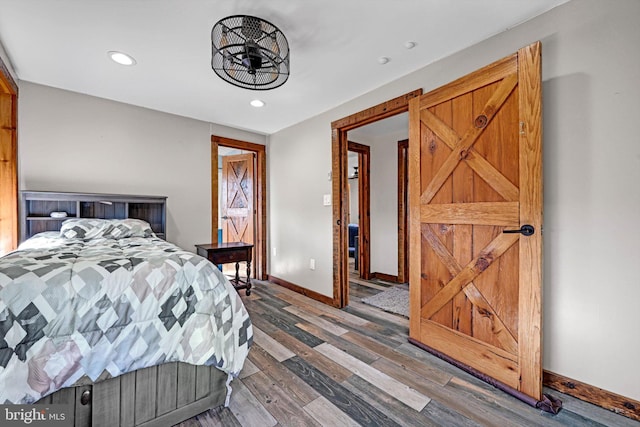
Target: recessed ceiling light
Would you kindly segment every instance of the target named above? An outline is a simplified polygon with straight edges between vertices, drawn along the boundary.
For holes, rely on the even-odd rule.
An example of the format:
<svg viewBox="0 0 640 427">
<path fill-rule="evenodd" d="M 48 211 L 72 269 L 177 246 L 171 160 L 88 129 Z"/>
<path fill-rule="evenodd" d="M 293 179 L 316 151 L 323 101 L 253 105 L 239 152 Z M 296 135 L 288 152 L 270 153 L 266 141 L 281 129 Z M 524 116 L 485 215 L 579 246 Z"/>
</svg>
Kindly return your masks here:
<svg viewBox="0 0 640 427">
<path fill-rule="evenodd" d="M 115 51 L 109 51 L 108 56 L 115 62 L 119 64 L 128 66 L 135 65 L 136 63 L 135 59 L 129 55 L 126 54 L 121 52 Z"/>
<path fill-rule="evenodd" d="M 250 103 L 252 106 L 257 108 L 262 107 L 265 105 L 265 102 L 259 99 L 255 99 L 250 102 Z"/>
<path fill-rule="evenodd" d="M 412 41 L 408 41 L 404 43 L 405 48 L 410 49 L 414 48 L 416 45 L 416 43 Z"/>
<path fill-rule="evenodd" d="M 388 63 L 390 60 L 390 58 L 382 56 L 378 58 L 378 62 L 383 65 Z"/>
</svg>

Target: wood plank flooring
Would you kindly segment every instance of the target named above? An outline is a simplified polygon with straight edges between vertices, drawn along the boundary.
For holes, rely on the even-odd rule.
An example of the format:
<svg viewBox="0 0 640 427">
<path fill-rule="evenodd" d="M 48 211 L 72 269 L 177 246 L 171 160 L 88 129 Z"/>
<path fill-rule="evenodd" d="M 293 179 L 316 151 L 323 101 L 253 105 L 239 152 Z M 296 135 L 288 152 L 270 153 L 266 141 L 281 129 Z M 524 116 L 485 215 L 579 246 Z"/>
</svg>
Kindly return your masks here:
<svg viewBox="0 0 640 427">
<path fill-rule="evenodd" d="M 350 307 L 340 310 L 324 305 L 280 286 L 266 282 L 254 281 L 251 297 L 241 295 L 254 324 L 254 344 L 240 377 L 232 382 L 233 391 L 229 407 L 206 412 L 182 423 L 179 427 L 210 426 L 526 426 L 640 426 L 637 422 L 549 389 L 544 392 L 562 399 L 564 407 L 558 415 L 552 415 L 533 408 L 408 343 L 408 320 L 361 303 L 361 299 L 380 292 L 391 284 L 378 281 L 370 283 L 359 280 L 350 286 Z"/>
</svg>

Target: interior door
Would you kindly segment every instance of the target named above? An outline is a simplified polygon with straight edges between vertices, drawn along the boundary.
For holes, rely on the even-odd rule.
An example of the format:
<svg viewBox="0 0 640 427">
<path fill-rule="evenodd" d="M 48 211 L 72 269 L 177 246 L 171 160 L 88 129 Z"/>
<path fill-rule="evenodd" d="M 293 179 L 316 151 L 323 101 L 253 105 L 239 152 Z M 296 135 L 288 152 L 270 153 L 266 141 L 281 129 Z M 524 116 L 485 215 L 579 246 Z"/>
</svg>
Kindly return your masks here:
<svg viewBox="0 0 640 427">
<path fill-rule="evenodd" d="M 254 153 L 222 156 L 222 193 L 221 197 L 222 207 L 221 211 L 222 217 L 223 242 L 235 242 L 254 243 Z"/>
<path fill-rule="evenodd" d="M 463 366 L 469 367 L 535 399 L 542 399 L 541 335 L 542 301 L 542 154 L 541 131 L 541 45 L 537 42 L 520 50 L 516 53 L 422 96 L 410 101 L 409 195 L 410 201 L 410 340 Z"/>
</svg>

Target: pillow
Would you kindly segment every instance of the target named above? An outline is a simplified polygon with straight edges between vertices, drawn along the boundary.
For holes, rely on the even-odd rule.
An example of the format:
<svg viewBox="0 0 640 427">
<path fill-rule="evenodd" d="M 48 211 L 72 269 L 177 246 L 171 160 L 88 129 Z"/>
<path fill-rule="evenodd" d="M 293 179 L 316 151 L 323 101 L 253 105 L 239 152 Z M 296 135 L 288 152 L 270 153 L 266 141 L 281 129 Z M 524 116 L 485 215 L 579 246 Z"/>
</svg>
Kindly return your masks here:
<svg viewBox="0 0 640 427">
<path fill-rule="evenodd" d="M 63 222 L 61 226 L 60 235 L 65 238 L 69 239 L 74 238 L 86 240 L 97 238 L 105 238 L 118 239 L 130 237 L 152 237 L 154 234 L 150 226 L 146 221 L 135 219 L 115 219 L 111 220 L 105 219 L 70 219 Z"/>
<path fill-rule="evenodd" d="M 104 236 L 109 238 L 118 239 L 132 237 L 152 237 L 154 234 L 148 222 L 137 219 L 125 219 L 123 220 L 111 220 L 113 227 L 106 232 Z"/>
<path fill-rule="evenodd" d="M 107 234 L 113 226 L 108 220 L 100 219 L 81 219 L 72 219 L 66 220 L 62 223 L 59 236 L 70 239 L 74 238 L 87 240 L 103 236 L 106 232 Z"/>
</svg>

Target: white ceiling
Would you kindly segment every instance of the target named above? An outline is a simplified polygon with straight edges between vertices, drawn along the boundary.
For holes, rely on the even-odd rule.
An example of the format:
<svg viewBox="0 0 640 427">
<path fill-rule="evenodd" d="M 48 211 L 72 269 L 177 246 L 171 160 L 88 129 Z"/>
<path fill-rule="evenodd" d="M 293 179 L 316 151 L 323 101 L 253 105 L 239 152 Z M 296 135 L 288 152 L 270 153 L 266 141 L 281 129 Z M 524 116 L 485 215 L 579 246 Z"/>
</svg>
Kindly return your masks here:
<svg viewBox="0 0 640 427">
<path fill-rule="evenodd" d="M 0 0 L 0 38 L 19 79 L 266 134 L 272 133 L 332 108 L 384 84 L 531 18 L 568 0 L 263 0 Z M 221 80 L 211 69 L 211 28 L 220 19 L 233 14 L 248 14 L 266 19 L 281 29 L 288 39 L 291 51 L 291 77 L 282 87 L 268 91 L 254 91 L 238 88 Z M 115 64 L 106 55 L 111 49 L 125 52 L 136 58 L 137 66 L 126 67 Z M 266 101 L 266 106 L 258 110 L 248 102 L 256 98 Z M 380 56 L 391 58 L 385 66 L 377 63 Z M 417 43 L 412 50 L 403 46 L 409 41 Z"/>
</svg>

